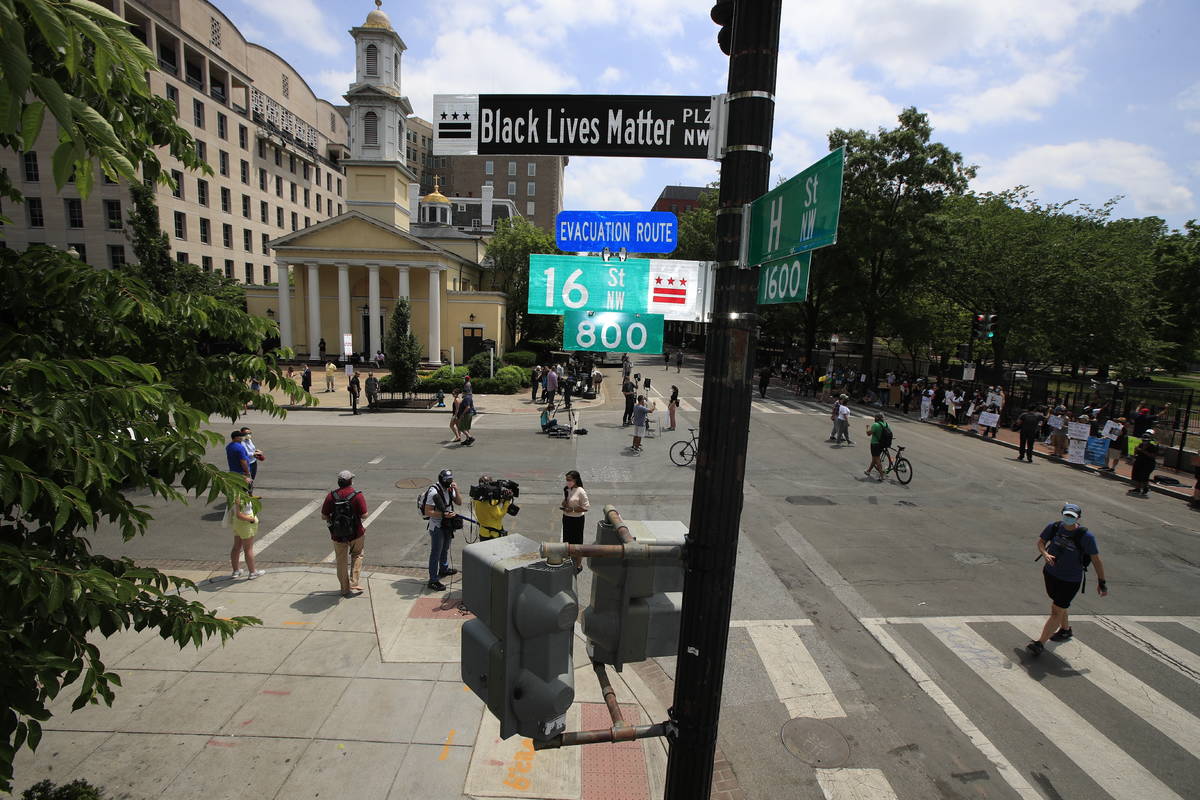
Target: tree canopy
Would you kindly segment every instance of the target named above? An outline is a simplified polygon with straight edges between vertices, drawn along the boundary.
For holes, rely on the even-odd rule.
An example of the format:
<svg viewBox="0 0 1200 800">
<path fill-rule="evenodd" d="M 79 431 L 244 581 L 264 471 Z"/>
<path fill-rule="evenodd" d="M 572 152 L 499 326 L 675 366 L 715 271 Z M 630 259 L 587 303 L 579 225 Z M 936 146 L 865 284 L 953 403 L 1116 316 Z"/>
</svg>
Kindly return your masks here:
<svg viewBox="0 0 1200 800">
<path fill-rule="evenodd" d="M 529 260 L 531 254 L 558 254 L 554 236 L 522 217 L 499 219 L 494 235 L 489 242 L 486 254 L 492 265 L 484 270 L 485 289 L 505 292 L 507 296 L 507 326 L 510 338 L 509 346 L 518 339 L 549 339 L 561 332 L 561 318 L 551 315 L 531 315 L 527 313 Z"/>
</svg>

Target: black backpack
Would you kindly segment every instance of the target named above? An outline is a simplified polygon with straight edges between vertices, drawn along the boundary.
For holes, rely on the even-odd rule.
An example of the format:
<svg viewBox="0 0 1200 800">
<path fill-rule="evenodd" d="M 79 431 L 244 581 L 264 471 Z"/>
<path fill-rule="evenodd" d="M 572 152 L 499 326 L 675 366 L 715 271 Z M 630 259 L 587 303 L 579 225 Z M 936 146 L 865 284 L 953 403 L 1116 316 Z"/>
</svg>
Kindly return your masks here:
<svg viewBox="0 0 1200 800">
<path fill-rule="evenodd" d="M 327 523 L 332 539 L 339 542 L 346 542 L 357 538 L 358 533 L 357 529 L 360 518 L 354 507 L 354 500 L 361 493 L 353 489 L 350 494 L 344 497 L 340 497 L 332 490 L 330 494 L 333 500 L 332 509 Z"/>
<path fill-rule="evenodd" d="M 1071 537 L 1072 541 L 1078 554 L 1083 574 L 1080 590 L 1081 594 L 1085 591 L 1086 583 L 1086 574 L 1092 560 L 1091 554 L 1087 553 L 1083 547 L 1083 535 L 1087 532 L 1087 528 L 1080 525 Z M 1057 537 L 1062 525 L 1061 521 L 1055 521 L 1053 529 L 1053 534 L 1049 543 L 1052 544 Z M 1041 558 L 1040 553 L 1038 557 L 1035 561 Z"/>
<path fill-rule="evenodd" d="M 882 422 L 883 428 L 880 432 L 879 437 L 879 442 L 883 447 L 888 448 L 892 447 L 893 438 L 893 434 L 889 426 L 886 422 Z"/>
</svg>

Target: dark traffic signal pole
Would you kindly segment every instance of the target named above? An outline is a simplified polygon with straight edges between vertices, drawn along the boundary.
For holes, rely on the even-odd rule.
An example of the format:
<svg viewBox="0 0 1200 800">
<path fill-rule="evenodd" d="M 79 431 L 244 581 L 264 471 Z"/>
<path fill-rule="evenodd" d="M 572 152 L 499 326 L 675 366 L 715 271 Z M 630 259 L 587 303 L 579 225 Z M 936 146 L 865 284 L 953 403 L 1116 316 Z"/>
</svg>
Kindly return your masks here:
<svg viewBox="0 0 1200 800">
<path fill-rule="evenodd" d="M 739 268 L 743 206 L 765 193 L 768 188 L 780 19 L 782 0 L 738 0 L 733 3 L 728 89 L 729 105 L 726 153 L 722 160 L 718 216 L 714 312 L 707 340 L 700 438 L 690 523 L 665 796 L 666 800 L 707 800 L 711 788 L 742 503 L 758 318 L 756 312 L 758 270 Z M 729 6 L 719 2 L 712 15 L 720 25 Z"/>
</svg>

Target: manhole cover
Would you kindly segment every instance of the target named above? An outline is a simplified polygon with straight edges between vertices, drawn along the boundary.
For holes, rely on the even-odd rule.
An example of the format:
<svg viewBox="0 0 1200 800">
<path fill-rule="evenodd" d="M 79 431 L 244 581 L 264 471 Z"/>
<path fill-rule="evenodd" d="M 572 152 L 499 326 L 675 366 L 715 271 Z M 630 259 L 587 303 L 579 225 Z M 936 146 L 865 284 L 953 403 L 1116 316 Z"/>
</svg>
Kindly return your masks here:
<svg viewBox="0 0 1200 800">
<path fill-rule="evenodd" d="M 831 768 L 841 766 L 849 759 L 849 746 L 844 736 L 828 723 L 813 718 L 796 718 L 785 723 L 781 730 L 781 739 L 787 749 L 804 763 L 814 767 Z"/>
<path fill-rule="evenodd" d="M 835 505 L 834 501 L 826 497 L 818 496 L 789 496 L 785 499 L 788 503 L 798 505 L 809 505 L 813 506 L 820 505 Z"/>
<path fill-rule="evenodd" d="M 427 487 L 430 483 L 431 479 L 427 477 L 418 477 L 416 478 L 406 478 L 398 480 L 394 484 L 397 489 L 414 489 Z"/>
<path fill-rule="evenodd" d="M 996 563 L 998 559 L 994 556 L 985 554 L 975 553 L 955 553 L 953 557 L 962 564 L 969 565 L 988 565 Z"/>
</svg>

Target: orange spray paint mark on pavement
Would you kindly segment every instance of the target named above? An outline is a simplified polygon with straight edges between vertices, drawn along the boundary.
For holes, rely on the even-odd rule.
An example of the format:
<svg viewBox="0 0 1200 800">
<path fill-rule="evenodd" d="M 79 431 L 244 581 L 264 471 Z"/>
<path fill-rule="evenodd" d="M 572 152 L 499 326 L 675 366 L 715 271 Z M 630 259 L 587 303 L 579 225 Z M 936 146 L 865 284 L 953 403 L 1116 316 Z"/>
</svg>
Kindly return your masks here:
<svg viewBox="0 0 1200 800">
<path fill-rule="evenodd" d="M 446 739 L 438 759 L 440 761 L 444 761 L 448 759 L 449 750 L 455 735 L 455 729 L 451 729 Z"/>
</svg>

